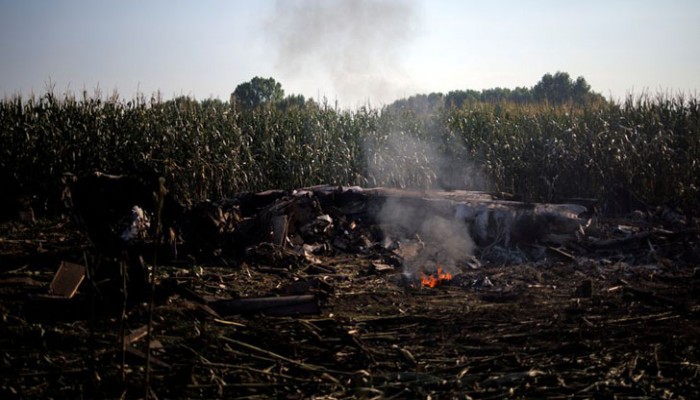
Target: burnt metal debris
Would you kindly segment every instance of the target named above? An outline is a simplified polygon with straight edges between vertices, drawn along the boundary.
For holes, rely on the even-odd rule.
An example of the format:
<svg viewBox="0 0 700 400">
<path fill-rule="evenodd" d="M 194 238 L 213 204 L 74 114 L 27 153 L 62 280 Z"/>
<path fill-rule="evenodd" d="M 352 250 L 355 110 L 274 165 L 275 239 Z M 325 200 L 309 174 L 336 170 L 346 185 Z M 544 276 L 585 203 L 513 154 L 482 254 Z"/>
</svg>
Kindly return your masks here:
<svg viewBox="0 0 700 400">
<path fill-rule="evenodd" d="M 449 192 L 326 186 L 242 194 L 230 198 L 184 206 L 152 184 L 121 177 L 98 174 L 73 183 L 69 197 L 77 218 L 0 224 L 0 357 L 0 398 L 144 398 L 144 365 L 150 364 L 149 393 L 152 398 L 582 398 L 699 398 L 700 348 L 700 234 L 697 220 L 660 208 L 635 210 L 622 216 L 599 215 L 594 199 L 564 204 L 524 204 L 494 193 L 457 191 Z M 152 295 L 154 311 L 150 335 L 147 305 Z M 146 282 L 153 277 L 155 292 Z"/>
</svg>

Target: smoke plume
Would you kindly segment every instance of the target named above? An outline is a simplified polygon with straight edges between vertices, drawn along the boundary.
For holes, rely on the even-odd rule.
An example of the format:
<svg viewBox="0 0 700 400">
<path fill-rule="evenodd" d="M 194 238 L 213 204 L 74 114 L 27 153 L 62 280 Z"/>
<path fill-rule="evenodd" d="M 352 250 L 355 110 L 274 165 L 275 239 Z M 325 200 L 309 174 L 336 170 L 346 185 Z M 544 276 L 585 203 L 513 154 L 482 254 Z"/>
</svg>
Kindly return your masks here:
<svg viewBox="0 0 700 400">
<path fill-rule="evenodd" d="M 397 98 L 406 78 L 400 67 L 400 51 L 414 37 L 414 27 L 418 13 L 415 9 L 415 2 L 392 0 L 281 0 L 276 3 L 273 17 L 267 25 L 271 44 L 277 56 L 277 68 L 289 79 L 330 81 L 344 101 L 389 101 Z"/>
<path fill-rule="evenodd" d="M 426 189 L 488 191 L 493 190 L 493 186 L 488 178 L 484 175 L 473 161 L 465 158 L 464 154 L 468 152 L 458 143 L 440 143 L 440 138 L 438 134 L 426 135 L 434 140 L 420 139 L 401 130 L 384 132 L 375 136 L 367 138 L 363 145 L 363 151 L 365 155 L 369 184 L 375 186 L 387 186 L 417 189 Z"/>
<path fill-rule="evenodd" d="M 457 159 L 445 155 L 444 145 L 436 141 L 422 140 L 403 131 L 393 131 L 378 135 L 374 141 L 367 142 L 364 149 L 367 159 L 367 165 L 370 183 L 381 186 L 397 186 L 420 191 L 427 189 L 437 190 L 441 189 L 482 190 L 487 189 L 488 183 L 469 160 Z M 433 271 L 440 267 L 452 273 L 458 272 L 456 266 L 467 259 L 473 254 L 474 244 L 469 232 L 470 228 L 462 217 L 458 216 L 455 210 L 435 208 L 421 208 L 424 203 L 398 197 L 387 199 L 377 216 L 384 236 L 415 247 L 416 239 L 422 243 L 416 252 L 404 255 L 404 273 L 408 276 L 416 276 L 420 270 Z M 459 150 L 456 154 L 465 154 Z"/>
<path fill-rule="evenodd" d="M 452 215 L 442 215 L 432 210 L 423 208 L 410 200 L 398 197 L 387 199 L 377 216 L 385 236 L 404 244 L 404 247 L 414 247 L 413 251 L 404 252 L 404 274 L 408 276 L 416 276 L 420 270 L 435 271 L 438 266 L 449 272 L 453 273 L 457 271 L 456 265 L 473 254 L 474 243 L 469 233 L 469 227 L 463 219 L 456 218 Z"/>
</svg>

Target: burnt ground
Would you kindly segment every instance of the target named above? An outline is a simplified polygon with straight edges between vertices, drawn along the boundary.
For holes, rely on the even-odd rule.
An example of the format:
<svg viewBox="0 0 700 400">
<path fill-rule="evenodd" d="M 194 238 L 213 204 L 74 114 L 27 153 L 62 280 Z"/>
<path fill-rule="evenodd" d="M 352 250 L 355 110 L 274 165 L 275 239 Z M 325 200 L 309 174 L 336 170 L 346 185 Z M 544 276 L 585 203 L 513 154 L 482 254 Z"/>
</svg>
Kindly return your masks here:
<svg viewBox="0 0 700 400">
<path fill-rule="evenodd" d="M 640 227 L 629 221 L 603 221 L 596 232 L 567 247 L 538 246 L 541 256 L 516 263 L 486 261 L 486 249 L 476 250 L 481 266 L 475 261 L 458 264 L 454 279 L 430 289 L 402 273 L 397 252 L 374 246 L 354 252 L 325 247 L 310 255 L 289 254 L 262 247 L 235 262 L 214 260 L 205 264 L 187 260 L 158 266 L 151 347 L 150 398 L 317 398 L 322 399 L 380 398 L 700 398 L 700 310 L 699 237 L 697 229 L 664 229 L 650 223 Z M 148 323 L 148 303 L 131 304 L 124 316 L 91 305 L 89 285 L 84 283 L 71 301 L 44 297 L 61 261 L 90 262 L 90 245 L 68 222 L 53 220 L 27 226 L 10 223 L 0 226 L 0 398 L 144 398 L 145 340 L 138 335 Z M 216 315 L 207 300 L 311 294 L 311 309 L 277 310 L 279 315 L 264 315 L 243 305 L 229 316 Z M 105 294 L 102 304 L 122 302 Z"/>
</svg>

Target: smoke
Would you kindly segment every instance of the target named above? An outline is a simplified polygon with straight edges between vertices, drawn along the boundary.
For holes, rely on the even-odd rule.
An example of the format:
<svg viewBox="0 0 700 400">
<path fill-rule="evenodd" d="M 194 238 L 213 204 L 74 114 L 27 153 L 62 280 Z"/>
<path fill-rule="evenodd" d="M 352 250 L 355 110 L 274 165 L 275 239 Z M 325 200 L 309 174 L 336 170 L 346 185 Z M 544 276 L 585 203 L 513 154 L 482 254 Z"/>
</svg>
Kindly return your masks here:
<svg viewBox="0 0 700 400">
<path fill-rule="evenodd" d="M 454 273 L 459 262 L 466 259 L 473 254 L 474 244 L 469 232 L 469 227 L 463 218 L 459 218 L 453 208 L 447 202 L 419 201 L 409 196 L 404 197 L 389 197 L 376 216 L 385 237 L 404 243 L 404 248 L 414 248 L 402 254 L 404 259 L 404 274 L 410 277 L 415 276 L 420 270 L 433 271 L 440 267 L 447 271 Z M 466 186 L 468 181 L 473 180 L 471 163 L 465 160 L 457 161 L 445 156 L 445 149 L 440 147 L 440 143 L 420 139 L 403 131 L 396 131 L 379 135 L 372 141 L 365 143 L 368 165 L 368 173 L 372 182 L 381 186 L 403 187 L 409 189 L 433 189 L 474 189 Z M 448 179 L 453 187 L 445 188 Z"/>
<path fill-rule="evenodd" d="M 455 154 L 465 154 L 464 149 L 457 149 L 458 144 L 441 142 L 437 134 L 432 135 L 434 140 L 420 139 L 403 131 L 393 131 L 378 136 L 364 144 L 370 182 L 376 185 L 417 189 L 428 198 L 431 192 L 422 192 L 426 189 L 436 189 L 487 190 L 488 182 L 470 160 L 461 159 Z M 452 273 L 456 273 L 458 262 L 467 260 L 472 254 L 475 246 L 470 234 L 470 228 L 465 221 L 447 201 L 434 200 L 418 201 L 412 198 L 391 197 L 382 206 L 377 216 L 383 235 L 414 249 L 404 254 L 404 275 L 415 276 L 419 270 L 435 271 L 439 266 Z M 417 242 L 422 244 L 416 247 Z"/>
<path fill-rule="evenodd" d="M 364 153 L 366 157 L 369 182 L 374 185 L 407 188 L 428 188 L 432 186 L 437 177 L 437 173 L 435 161 L 439 159 L 435 147 L 402 131 L 389 132 L 369 138 L 364 144 Z"/>
<path fill-rule="evenodd" d="M 474 244 L 469 234 L 469 228 L 464 221 L 453 218 L 447 218 L 437 215 L 433 215 L 423 221 L 421 231 L 424 237 L 424 241 L 430 241 L 436 246 L 437 254 L 435 254 L 436 262 L 448 267 L 454 266 L 455 262 L 463 259 L 472 254 L 474 248 Z"/>
<path fill-rule="evenodd" d="M 392 100 L 400 95 L 407 79 L 400 66 L 401 49 L 414 37 L 414 27 L 418 13 L 415 9 L 415 2 L 394 0 L 278 0 L 272 17 L 267 26 L 271 45 L 277 56 L 277 67 L 287 78 L 318 81 L 328 79 L 344 101 L 364 101 L 369 99 L 383 101 Z"/>
<path fill-rule="evenodd" d="M 412 250 L 404 251 L 404 273 L 408 276 L 415 276 L 420 270 L 433 271 L 440 267 L 449 272 L 455 272 L 457 263 L 466 259 L 473 254 L 474 243 L 469 233 L 469 227 L 463 219 L 455 218 L 453 213 L 442 213 L 438 211 L 440 207 L 425 207 L 425 203 L 416 201 L 410 198 L 390 197 L 384 204 L 377 216 L 385 236 L 399 241 L 406 248 L 413 246 Z"/>
<path fill-rule="evenodd" d="M 425 136 L 432 136 L 432 140 L 426 140 L 420 139 L 403 131 L 389 131 L 366 139 L 363 145 L 363 150 L 366 157 L 368 180 L 371 185 L 378 186 L 388 186 L 406 188 L 485 191 L 492 190 L 493 186 L 490 181 L 475 163 L 465 156 L 469 152 L 458 143 L 442 141 L 439 134 L 435 133 Z"/>
</svg>

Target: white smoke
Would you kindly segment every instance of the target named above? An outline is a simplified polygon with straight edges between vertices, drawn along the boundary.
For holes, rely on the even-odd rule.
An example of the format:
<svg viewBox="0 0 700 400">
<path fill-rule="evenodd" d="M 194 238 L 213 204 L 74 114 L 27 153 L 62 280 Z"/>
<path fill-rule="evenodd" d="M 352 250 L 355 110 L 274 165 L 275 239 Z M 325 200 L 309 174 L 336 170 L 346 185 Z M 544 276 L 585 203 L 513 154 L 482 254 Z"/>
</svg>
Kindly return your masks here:
<svg viewBox="0 0 700 400">
<path fill-rule="evenodd" d="M 408 197 L 389 197 L 382 207 L 377 216 L 379 222 L 385 236 L 402 243 L 404 248 L 413 247 L 413 251 L 404 252 L 404 274 L 408 276 L 416 276 L 420 270 L 434 271 L 439 267 L 451 273 L 457 272 L 458 263 L 465 260 L 474 253 L 474 243 L 469 233 L 469 228 L 464 219 L 456 218 L 453 214 L 437 212 L 438 208 L 424 207 L 425 203 Z"/>
<path fill-rule="evenodd" d="M 385 102 L 393 100 L 403 94 L 402 88 L 406 86 L 407 78 L 400 65 L 401 49 L 414 37 L 418 14 L 415 1 L 385 0 L 279 0 L 276 5 L 273 17 L 267 24 L 270 43 L 277 55 L 277 67 L 287 79 L 302 79 L 329 80 L 344 101 L 372 101 Z"/>
<path fill-rule="evenodd" d="M 475 246 L 470 234 L 470 227 L 454 208 L 436 205 L 432 206 L 430 201 L 416 201 L 409 196 L 405 197 L 389 197 L 377 215 L 378 220 L 385 236 L 418 250 L 404 254 L 404 273 L 408 276 L 416 276 L 420 270 L 433 271 L 440 267 L 449 272 L 455 273 L 460 262 L 468 260 L 473 254 Z M 423 140 L 405 132 L 399 131 L 382 133 L 375 140 L 364 144 L 368 165 L 368 174 L 372 184 L 380 186 L 401 187 L 419 193 L 421 197 L 428 198 L 435 195 L 430 190 L 448 189 L 481 190 L 476 184 L 486 184 L 469 160 L 457 160 L 445 158 L 440 150 L 440 143 Z M 420 241 L 420 246 L 416 247 L 416 241 Z"/>
<path fill-rule="evenodd" d="M 426 189 L 432 187 L 436 182 L 438 171 L 436 161 L 439 157 L 433 146 L 404 132 L 387 132 L 374 138 L 364 144 L 364 152 L 366 156 L 368 175 L 371 185 L 388 186 L 406 188 L 421 188 Z"/>
<path fill-rule="evenodd" d="M 468 152 L 462 148 L 458 148 L 459 144 L 451 143 L 441 145 L 434 141 L 422 140 L 399 130 L 398 132 L 386 132 L 367 139 L 363 149 L 366 159 L 369 184 L 375 186 L 386 186 L 417 189 L 463 190 L 482 191 L 492 190 L 493 186 L 472 160 L 468 159 L 462 155 Z M 446 150 L 463 156 L 449 156 L 444 154 Z"/>
</svg>

